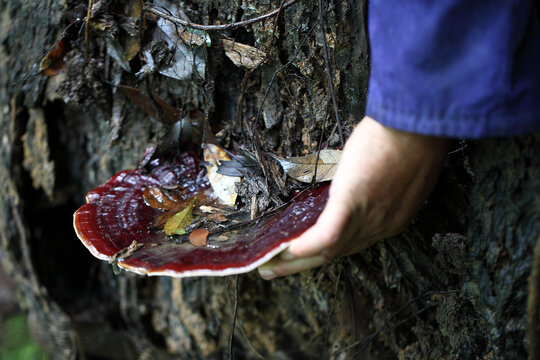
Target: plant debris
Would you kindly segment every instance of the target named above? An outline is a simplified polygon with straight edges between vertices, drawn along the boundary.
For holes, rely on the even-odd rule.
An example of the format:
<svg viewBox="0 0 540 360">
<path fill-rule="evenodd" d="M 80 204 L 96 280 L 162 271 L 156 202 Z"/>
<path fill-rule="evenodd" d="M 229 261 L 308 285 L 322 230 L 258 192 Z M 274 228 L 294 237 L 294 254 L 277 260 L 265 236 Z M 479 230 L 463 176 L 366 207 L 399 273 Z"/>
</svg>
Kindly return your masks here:
<svg viewBox="0 0 540 360">
<path fill-rule="evenodd" d="M 129 34 L 126 43 L 123 59 L 128 62 L 135 58 L 135 56 L 139 53 L 140 49 L 140 42 L 141 38 L 140 33 L 136 32 L 133 34 Z M 141 18 L 141 16 L 144 6 L 144 0 L 134 0 L 131 7 L 129 17 L 135 21 Z"/>
<path fill-rule="evenodd" d="M 228 176 L 218 173 L 218 168 L 222 161 L 230 161 L 231 159 L 229 155 L 224 150 L 218 146 L 213 144 L 206 144 L 204 150 L 204 161 L 208 164 L 206 165 L 208 179 L 214 191 L 223 203 L 229 206 L 234 206 L 238 195 L 236 191 L 235 183 L 240 182 L 242 178 L 238 177 Z"/>
<path fill-rule="evenodd" d="M 227 39 L 223 39 L 222 42 L 224 50 L 226 55 L 236 66 L 251 70 L 256 68 L 262 64 L 266 58 L 266 53 L 252 46 L 247 45 L 235 42 Z"/>
<path fill-rule="evenodd" d="M 70 46 L 69 41 L 66 36 L 59 40 L 54 49 L 48 52 L 41 62 L 40 65 L 40 70 L 43 75 L 50 76 L 54 76 L 59 74 L 66 70 L 66 66 L 63 60 L 66 53 L 70 50 Z"/>
<path fill-rule="evenodd" d="M 306 156 L 296 157 L 292 157 L 284 159 L 272 154 L 268 154 L 279 163 L 287 175 L 299 181 L 307 183 L 311 183 L 316 171 L 316 177 L 315 182 L 319 182 L 328 181 L 332 179 L 334 175 L 341 158 L 342 150 L 336 150 L 326 149 Z"/>
<path fill-rule="evenodd" d="M 217 172 L 223 175 L 235 177 L 249 177 L 262 176 L 263 174 L 262 170 L 254 155 L 251 154 L 247 151 L 240 149 L 238 150 L 242 152 L 242 154 L 237 154 L 231 155 L 231 161 L 222 160 L 218 168 Z"/>
<path fill-rule="evenodd" d="M 183 210 L 177 213 L 168 219 L 164 225 L 164 231 L 166 235 L 182 235 L 186 234 L 186 227 L 190 225 L 193 220 L 193 208 L 196 200 L 196 196 Z"/>
<path fill-rule="evenodd" d="M 199 228 L 191 232 L 189 236 L 189 242 L 193 245 L 197 247 L 200 247 L 206 245 L 206 241 L 210 233 L 207 229 L 203 228 Z"/>
<path fill-rule="evenodd" d="M 173 210 L 177 209 L 183 200 L 182 195 L 179 189 L 170 189 L 155 187 L 149 187 L 144 190 L 143 197 L 146 204 L 151 207 L 156 209 L 167 210 Z"/>
<path fill-rule="evenodd" d="M 153 40 L 156 41 L 164 40 L 167 44 L 170 51 L 173 55 L 169 62 L 159 69 L 159 73 L 165 76 L 179 80 L 188 80 L 194 75 L 204 79 L 206 68 L 206 64 L 204 60 L 204 51 L 182 41 L 185 35 L 182 27 L 160 17 L 157 21 L 157 28 L 153 35 Z M 167 10 L 171 13 L 183 17 L 187 16 L 174 5 L 164 3 L 163 6 L 168 6 Z M 196 34 L 194 34 L 191 38 L 195 37 Z"/>
</svg>

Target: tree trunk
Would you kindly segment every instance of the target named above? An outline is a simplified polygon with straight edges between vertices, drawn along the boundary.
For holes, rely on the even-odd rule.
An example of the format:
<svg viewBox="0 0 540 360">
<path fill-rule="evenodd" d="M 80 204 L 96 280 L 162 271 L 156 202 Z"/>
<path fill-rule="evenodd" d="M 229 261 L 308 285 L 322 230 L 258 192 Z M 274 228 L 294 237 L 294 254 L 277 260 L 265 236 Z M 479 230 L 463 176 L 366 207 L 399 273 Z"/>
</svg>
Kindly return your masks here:
<svg viewBox="0 0 540 360">
<path fill-rule="evenodd" d="M 537 318 L 527 318 L 527 300 L 530 296 L 530 315 L 538 317 L 538 286 L 528 286 L 540 224 L 540 133 L 515 138 L 460 142 L 449 155 L 438 186 L 407 232 L 360 253 L 306 273 L 266 282 L 254 272 L 238 276 L 238 310 L 234 338 L 230 344 L 235 303 L 235 278 L 148 278 L 125 272 L 115 276 L 111 266 L 92 257 L 75 235 L 71 225 L 73 212 L 84 202 L 84 195 L 120 170 L 136 167 L 144 151 L 171 130 L 148 116 L 109 84 L 116 82 L 151 90 L 186 114 L 203 114 L 228 147 L 235 141 L 287 156 L 316 152 L 321 138 L 332 148 L 340 145 L 324 54 L 324 40 L 329 49 L 329 64 L 343 130 L 346 136 L 363 115 L 368 75 L 368 48 L 365 23 L 366 3 L 361 0 L 323 2 L 324 25 L 320 27 L 317 1 L 300 1 L 267 20 L 231 30 L 209 32 L 212 45 L 194 50 L 206 65 L 203 75 L 180 80 L 149 72 L 141 82 L 134 74 L 146 63 L 139 55 L 128 63 L 128 72 L 111 54 L 111 38 L 124 46 L 128 35 L 129 15 L 134 1 L 94 1 L 87 43 L 84 38 L 87 1 L 44 0 L 37 2 L 0 0 L 0 98 L 1 108 L 0 183 L 3 187 L 0 202 L 0 262 L 15 282 L 23 307 L 30 312 L 31 330 L 54 359 L 228 359 L 231 344 L 234 359 L 351 359 L 521 359 L 538 347 Z M 190 20 L 200 24 L 225 24 L 249 19 L 279 8 L 280 1 L 247 1 L 185 0 L 179 5 Z M 226 56 L 220 41 L 223 37 L 260 48 L 267 56 L 266 63 L 251 72 L 238 67 Z M 39 62 L 68 31 L 72 48 L 65 56 L 66 71 L 50 78 L 39 73 Z M 145 23 L 149 29 L 156 23 L 150 19 Z M 529 319 L 531 338 L 526 342 Z M 278 187 L 277 179 L 268 185 Z"/>
</svg>

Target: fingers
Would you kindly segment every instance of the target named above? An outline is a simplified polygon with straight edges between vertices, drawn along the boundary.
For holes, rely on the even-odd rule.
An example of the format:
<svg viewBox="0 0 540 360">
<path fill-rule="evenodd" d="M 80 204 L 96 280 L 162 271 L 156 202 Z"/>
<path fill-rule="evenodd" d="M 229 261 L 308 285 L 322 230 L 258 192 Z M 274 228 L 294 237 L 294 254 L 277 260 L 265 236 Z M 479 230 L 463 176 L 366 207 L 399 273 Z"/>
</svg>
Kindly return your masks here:
<svg viewBox="0 0 540 360">
<path fill-rule="evenodd" d="M 278 257 L 275 258 L 258 268 L 260 276 L 266 280 L 270 280 L 276 277 L 293 274 L 323 265 L 324 263 L 328 262 L 326 257 L 319 255 L 316 256 L 296 259 L 288 261 L 283 260 Z"/>
<path fill-rule="evenodd" d="M 327 205 L 321 214 L 317 222 L 303 234 L 291 243 L 290 247 L 281 254 L 276 257 L 259 268 L 259 273 L 264 279 L 269 280 L 281 276 L 289 275 L 317 267 L 332 260 L 332 259 L 340 254 L 343 243 L 341 243 L 349 217 L 348 213 L 341 207 Z"/>
<path fill-rule="evenodd" d="M 264 279 L 269 280 L 281 276 L 289 275 L 317 267 L 330 261 L 337 256 L 341 255 L 343 248 L 346 244 L 344 237 L 351 213 L 350 207 L 346 206 L 340 195 L 336 195 L 336 192 L 330 191 L 330 197 L 323 211 L 319 217 L 316 223 L 290 244 L 289 248 L 281 254 L 259 268 L 259 273 Z"/>
</svg>

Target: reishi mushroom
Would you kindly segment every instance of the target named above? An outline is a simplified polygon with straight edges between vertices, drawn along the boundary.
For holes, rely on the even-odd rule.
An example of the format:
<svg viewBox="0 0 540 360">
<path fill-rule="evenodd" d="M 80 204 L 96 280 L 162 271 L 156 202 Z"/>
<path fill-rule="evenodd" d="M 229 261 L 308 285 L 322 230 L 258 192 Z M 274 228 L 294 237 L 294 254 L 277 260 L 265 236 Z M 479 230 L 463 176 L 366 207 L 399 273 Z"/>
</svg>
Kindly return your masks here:
<svg viewBox="0 0 540 360">
<path fill-rule="evenodd" d="M 248 272 L 258 267 L 280 252 L 293 240 L 315 223 L 328 198 L 328 182 L 294 194 L 287 204 L 269 214 L 250 221 L 241 221 L 222 229 L 218 226 L 208 236 L 203 246 L 195 246 L 186 240 L 189 234 L 182 237 L 169 237 L 159 228 L 155 228 L 155 221 L 162 211 L 145 204 L 143 193 L 149 187 L 183 188 L 186 198 L 198 197 L 212 199 L 212 190 L 203 167 L 195 153 L 187 151 L 171 160 L 154 159 L 147 167 L 151 170 L 136 169 L 122 171 L 87 195 L 87 203 L 74 213 L 74 227 L 79 238 L 92 254 L 99 259 L 117 263 L 119 267 L 139 274 L 180 277 L 197 276 L 223 276 Z"/>
</svg>

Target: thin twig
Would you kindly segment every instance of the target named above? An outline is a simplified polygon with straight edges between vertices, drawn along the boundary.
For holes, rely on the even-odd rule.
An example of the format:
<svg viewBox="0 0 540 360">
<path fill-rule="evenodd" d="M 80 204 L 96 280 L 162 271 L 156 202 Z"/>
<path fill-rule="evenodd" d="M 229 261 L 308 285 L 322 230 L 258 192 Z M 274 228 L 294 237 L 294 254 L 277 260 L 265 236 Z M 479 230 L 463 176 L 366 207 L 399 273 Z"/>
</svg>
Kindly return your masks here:
<svg viewBox="0 0 540 360">
<path fill-rule="evenodd" d="M 273 83 L 278 74 L 291 64 L 295 60 L 299 53 L 303 45 L 317 25 L 314 25 L 308 32 L 298 47 L 297 50 L 293 56 L 289 61 L 274 72 L 272 77 L 266 88 L 265 93 L 262 100 L 257 113 L 255 120 L 256 122 L 260 117 L 262 112 L 263 106 L 267 98 Z"/>
<path fill-rule="evenodd" d="M 324 129 L 325 129 L 328 117 L 328 104 L 327 104 L 324 118 L 324 122 L 322 127 L 321 130 L 321 134 L 319 139 L 317 152 L 315 164 L 314 174 L 312 180 L 311 186 L 314 187 L 316 184 L 317 180 L 318 162 L 320 158 L 320 154 L 322 146 L 322 142 L 324 134 Z"/>
<path fill-rule="evenodd" d="M 447 155 L 450 155 L 461 151 L 465 149 L 466 147 L 467 149 L 467 145 L 465 142 L 465 144 L 458 148 L 458 149 L 448 152 Z"/>
<path fill-rule="evenodd" d="M 236 324 L 237 318 L 238 303 L 239 287 L 239 276 L 238 273 L 235 277 L 235 292 L 234 309 L 232 326 L 229 345 L 229 359 L 232 360 L 233 358 L 233 342 Z"/>
<path fill-rule="evenodd" d="M 425 297 L 432 295 L 444 295 L 459 292 L 461 290 L 452 290 L 448 291 L 429 291 L 418 296 L 414 298 L 399 308 L 393 313 L 389 315 L 383 325 L 374 333 L 366 338 L 368 339 L 357 352 L 353 355 L 351 359 L 357 358 L 378 335 L 387 328 L 389 324 L 399 313 L 412 304 L 417 301 Z"/>
<path fill-rule="evenodd" d="M 238 326 L 238 331 L 242 334 L 240 334 L 244 339 L 249 347 L 252 351 L 256 358 L 260 359 L 261 360 L 265 360 L 265 358 L 253 344 L 252 342 L 248 336 L 241 323 L 239 321 Z"/>
<path fill-rule="evenodd" d="M 328 79 L 328 85 L 332 100 L 333 104 L 336 122 L 337 122 L 341 145 L 343 148 L 344 144 L 344 138 L 339 115 L 339 111 L 337 103 L 335 94 L 331 68 L 330 65 L 328 51 L 328 46 L 326 36 L 325 25 L 322 6 L 322 0 L 318 0 L 319 10 L 319 19 L 322 37 L 323 43 L 323 52 L 326 70 L 327 75 Z"/>
<path fill-rule="evenodd" d="M 282 7 L 279 8 L 267 13 L 257 17 L 242 21 L 238 22 L 220 25 L 206 25 L 193 23 L 168 14 L 156 8 L 151 5 L 147 5 L 144 9 L 162 18 L 175 23 L 176 24 L 195 29 L 207 31 L 220 31 L 234 29 L 239 27 L 243 27 L 258 22 L 262 21 L 277 15 L 283 7 L 284 10 L 294 4 L 297 0 L 289 0 L 288 2 L 284 3 Z"/>
<path fill-rule="evenodd" d="M 330 310 L 328 314 L 327 322 L 325 328 L 325 334 L 324 336 L 327 344 L 329 343 L 330 325 L 331 320 L 335 306 L 338 294 L 340 281 L 343 268 L 343 262 L 339 260 L 338 265 L 339 269 L 335 285 L 333 298 L 331 302 L 331 305 Z"/>
<path fill-rule="evenodd" d="M 431 308 L 438 305 L 440 303 L 436 302 L 438 303 L 431 304 L 422 308 L 408 316 L 397 324 L 390 328 L 390 330 L 394 330 L 396 329 L 412 318 L 417 316 L 422 313 Z M 334 355 L 339 354 L 343 352 L 353 348 L 359 345 L 362 341 L 360 340 L 352 343 L 338 350 L 333 352 Z"/>
<path fill-rule="evenodd" d="M 86 47 L 86 57 L 90 56 L 89 55 L 90 50 L 89 43 L 89 27 L 92 9 L 93 4 L 93 0 L 89 0 L 88 2 L 87 15 L 84 30 L 84 35 Z"/>
<path fill-rule="evenodd" d="M 243 129 L 244 125 L 240 118 L 242 115 L 242 108 L 245 91 L 249 77 L 252 73 L 264 64 L 268 58 L 270 54 L 270 49 L 276 40 L 275 38 L 271 38 L 270 44 L 265 51 L 265 56 L 263 60 L 259 62 L 255 69 L 247 69 L 241 85 L 241 91 L 237 105 L 237 116 L 236 123 L 240 123 L 241 126 Z M 284 7 L 284 0 L 282 0 L 280 6 L 277 10 L 276 18 L 272 32 L 272 34 L 277 34 L 277 25 L 282 11 Z M 258 119 L 258 115 L 255 119 L 255 124 Z M 253 134 L 250 134 L 250 138 L 253 138 Z M 264 104 L 264 98 L 263 101 Z"/>
<path fill-rule="evenodd" d="M 264 175 L 264 179 L 266 186 L 266 188 L 272 190 L 276 189 L 283 194 L 285 189 L 281 186 L 276 179 L 276 175 L 263 153 L 260 143 L 260 135 L 256 132 L 258 124 L 258 118 L 257 116 L 253 122 L 253 126 L 249 125 L 246 120 L 246 127 L 250 134 L 250 138 L 253 139 L 253 145 L 256 158 L 260 165 Z M 284 8 L 285 0 L 282 0 L 276 14 L 272 34 L 275 35 L 270 42 L 270 46 L 266 50 L 264 59 L 262 60 L 257 68 L 263 64 L 268 58 L 270 54 L 270 47 L 276 42 L 279 35 L 277 31 L 278 29 L 278 23 Z M 270 199 L 277 205 L 282 203 L 279 197 L 275 196 L 273 191 L 270 194 Z M 250 73 L 257 69 L 253 69 L 249 72 L 247 72 L 245 77 L 246 83 Z M 268 176 L 270 172 L 275 176 Z M 241 111 L 240 107 L 237 111 Z M 269 183 L 272 185 L 270 189 Z"/>
</svg>

